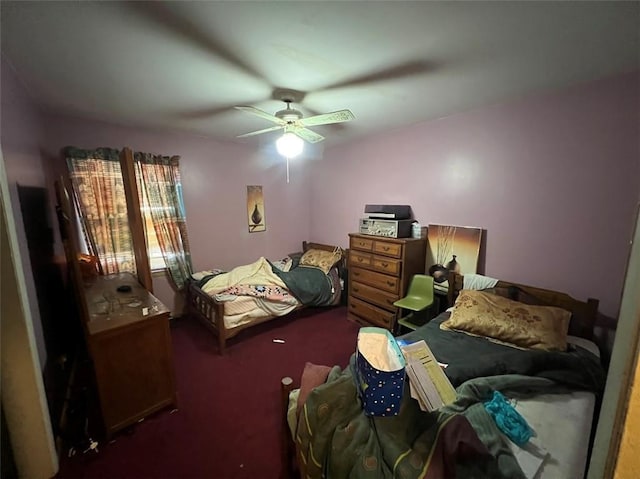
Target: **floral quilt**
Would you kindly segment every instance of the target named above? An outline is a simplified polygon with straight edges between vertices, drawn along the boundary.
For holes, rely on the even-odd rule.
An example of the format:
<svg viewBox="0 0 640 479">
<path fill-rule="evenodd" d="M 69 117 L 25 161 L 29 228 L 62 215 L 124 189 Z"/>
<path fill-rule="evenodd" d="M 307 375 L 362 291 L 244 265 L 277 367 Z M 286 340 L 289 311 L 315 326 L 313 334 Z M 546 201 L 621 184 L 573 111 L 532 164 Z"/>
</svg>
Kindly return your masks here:
<svg viewBox="0 0 640 479">
<path fill-rule="evenodd" d="M 250 296 L 288 304 L 297 305 L 298 303 L 295 297 L 290 294 L 288 290 L 276 285 L 251 285 L 239 284 L 230 287 L 222 291 L 217 295 L 222 296 L 230 295 L 237 296 Z"/>
</svg>

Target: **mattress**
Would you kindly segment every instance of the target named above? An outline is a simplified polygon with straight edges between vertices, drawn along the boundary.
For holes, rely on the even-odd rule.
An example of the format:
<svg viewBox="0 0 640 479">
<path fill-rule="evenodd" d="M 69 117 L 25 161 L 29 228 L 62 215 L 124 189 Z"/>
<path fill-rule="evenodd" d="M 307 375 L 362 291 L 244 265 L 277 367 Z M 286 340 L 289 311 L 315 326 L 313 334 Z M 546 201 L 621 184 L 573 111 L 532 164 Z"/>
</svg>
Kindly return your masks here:
<svg viewBox="0 0 640 479">
<path fill-rule="evenodd" d="M 595 403 L 595 397 L 593 393 L 580 391 L 567 394 L 543 394 L 530 399 L 519 400 L 514 404 L 516 409 L 526 420 L 535 433 L 535 437 L 530 440 L 529 447 L 522 450 L 509 441 L 518 462 L 528 478 L 542 479 L 571 478 L 583 478 L 585 471 Z"/>
<path fill-rule="evenodd" d="M 592 392 L 577 391 L 565 394 L 545 394 L 515 401 L 514 405 L 516 409 L 526 420 L 535 433 L 535 437 L 531 439 L 531 445 L 523 451 L 514 444 L 509 442 L 513 451 L 527 477 L 536 479 L 575 478 L 583 478 L 585 472 L 595 404 L 595 396 Z M 600 357 L 598 346 L 591 341 L 580 337 L 568 336 L 567 342 L 581 347 Z"/>
</svg>

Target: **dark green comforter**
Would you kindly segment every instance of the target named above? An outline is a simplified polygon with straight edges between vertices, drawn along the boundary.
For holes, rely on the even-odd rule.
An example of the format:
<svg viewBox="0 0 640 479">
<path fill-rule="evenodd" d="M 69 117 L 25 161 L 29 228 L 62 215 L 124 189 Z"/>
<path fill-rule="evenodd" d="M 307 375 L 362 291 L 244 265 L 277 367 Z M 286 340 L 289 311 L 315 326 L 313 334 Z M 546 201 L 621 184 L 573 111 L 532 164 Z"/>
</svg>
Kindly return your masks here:
<svg viewBox="0 0 640 479">
<path fill-rule="evenodd" d="M 440 329 L 440 324 L 449 317 L 449 313 L 443 313 L 427 324 L 412 332 L 399 338 L 410 341 L 425 340 L 439 362 L 448 364 L 445 373 L 455 387 L 472 378 L 510 374 L 517 374 L 547 378 L 572 389 L 599 391 L 604 387 L 605 374 L 598 359 L 588 351 L 573 345 L 568 352 L 550 352 L 531 350 L 521 350 L 491 342 L 485 339 Z"/>
<path fill-rule="evenodd" d="M 332 303 L 334 292 L 333 286 L 329 277 L 322 270 L 313 267 L 297 266 L 289 271 L 284 272 L 275 267 L 272 268 L 274 273 L 284 282 L 288 290 L 305 306 L 326 306 Z"/>
</svg>

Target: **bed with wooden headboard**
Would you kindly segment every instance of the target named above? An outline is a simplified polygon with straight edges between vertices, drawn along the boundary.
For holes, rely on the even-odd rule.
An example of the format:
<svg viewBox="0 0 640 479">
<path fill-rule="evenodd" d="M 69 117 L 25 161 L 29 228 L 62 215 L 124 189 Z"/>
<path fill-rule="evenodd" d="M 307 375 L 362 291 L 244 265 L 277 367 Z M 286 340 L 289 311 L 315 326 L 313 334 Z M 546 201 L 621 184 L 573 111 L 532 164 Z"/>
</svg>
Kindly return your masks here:
<svg viewBox="0 0 640 479">
<path fill-rule="evenodd" d="M 473 467 L 474 477 L 522 477 L 522 465 L 527 458 L 535 478 L 584 477 L 590 449 L 593 421 L 606 375 L 600 363 L 598 347 L 592 342 L 598 303 L 597 299 L 577 300 L 564 293 L 504 281 L 500 281 L 491 292 L 471 293 L 462 289 L 463 277 L 453 274 L 449 279 L 449 297 L 453 304 L 457 297 L 462 298 L 452 311 L 442 313 L 425 325 L 401 338 L 407 341 L 425 340 L 457 391 L 456 403 L 437 412 L 422 412 L 405 387 L 400 413 L 395 417 L 373 418 L 365 416 L 360 407 L 353 369 L 353 356 L 348 367 L 342 370 L 333 369 L 325 383 L 311 384 L 306 369 L 299 384 L 287 377 L 282 379 L 283 423 L 283 477 L 294 477 L 296 470 L 304 472 L 304 477 L 319 477 L 328 470 L 337 477 L 347 469 L 353 472 L 347 477 L 448 477 L 454 464 L 461 472 Z M 565 327 L 565 348 L 560 350 L 531 349 L 496 343 L 494 339 L 443 328 L 442 324 L 461 313 L 454 309 L 470 306 L 469 297 L 489 299 L 509 314 L 516 310 L 527 311 L 527 320 L 536 315 L 560 314 L 563 322 L 570 316 L 568 335 Z M 482 405 L 492 397 L 493 391 L 501 391 L 535 433 L 522 449 L 502 435 Z M 433 443 L 425 447 L 425 437 L 432 437 Z M 297 407 L 297 396 L 307 398 Z M 344 398 L 350 398 L 357 403 L 350 406 Z M 302 382 L 306 390 L 294 389 Z M 333 414 L 345 414 L 338 419 Z"/>
<path fill-rule="evenodd" d="M 299 299 L 293 291 L 281 287 L 282 282 L 258 284 L 254 280 L 249 288 L 240 282 L 221 295 L 207 293 L 206 277 L 203 281 L 189 280 L 187 287 L 187 314 L 197 317 L 218 338 L 219 352 L 223 354 L 228 340 L 248 328 L 285 315 L 305 307 L 305 299 Z M 341 279 L 344 274 L 346 253 L 339 246 L 303 241 L 301 253 L 309 253 L 319 251 L 336 254 L 337 261 L 327 274 L 318 273 L 318 268 L 306 267 L 305 272 L 312 276 L 305 283 L 305 287 L 316 288 L 319 293 L 330 287 L 332 297 L 321 303 L 315 302 L 313 306 L 333 306 L 339 304 L 341 292 Z M 270 271 L 272 264 L 261 258 L 264 267 Z M 306 289 L 305 296 L 313 296 L 314 289 Z M 294 267 L 288 273 L 300 272 L 294 260 Z M 234 268 L 229 274 L 240 271 L 240 268 Z M 257 290 L 264 291 L 263 295 Z"/>
<path fill-rule="evenodd" d="M 599 301 L 593 298 L 589 298 L 585 301 L 579 301 L 564 293 L 552 290 L 544 289 L 501 280 L 499 280 L 494 288 L 495 292 L 508 298 L 528 304 L 547 306 L 556 306 L 571 312 L 571 319 L 568 334 L 592 340 L 595 322 L 597 318 Z M 464 285 L 464 276 L 450 271 L 448 279 L 449 286 L 447 296 L 449 306 L 453 306 Z"/>
</svg>

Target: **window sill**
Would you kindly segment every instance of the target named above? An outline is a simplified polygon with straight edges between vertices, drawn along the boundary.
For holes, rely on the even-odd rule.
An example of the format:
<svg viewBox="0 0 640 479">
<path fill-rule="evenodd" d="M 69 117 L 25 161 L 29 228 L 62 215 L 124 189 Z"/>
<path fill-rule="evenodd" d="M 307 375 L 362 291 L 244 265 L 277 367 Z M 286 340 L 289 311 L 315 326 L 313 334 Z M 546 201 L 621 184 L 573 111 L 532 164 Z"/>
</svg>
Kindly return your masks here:
<svg viewBox="0 0 640 479">
<path fill-rule="evenodd" d="M 161 269 L 157 269 L 151 270 L 151 273 L 152 277 L 166 277 L 167 273 L 166 267 Z"/>
</svg>

